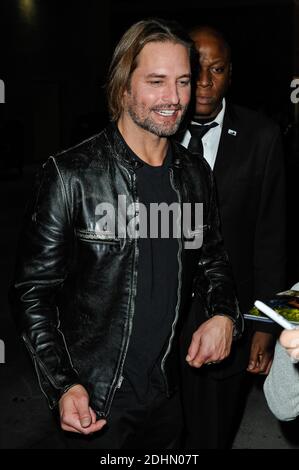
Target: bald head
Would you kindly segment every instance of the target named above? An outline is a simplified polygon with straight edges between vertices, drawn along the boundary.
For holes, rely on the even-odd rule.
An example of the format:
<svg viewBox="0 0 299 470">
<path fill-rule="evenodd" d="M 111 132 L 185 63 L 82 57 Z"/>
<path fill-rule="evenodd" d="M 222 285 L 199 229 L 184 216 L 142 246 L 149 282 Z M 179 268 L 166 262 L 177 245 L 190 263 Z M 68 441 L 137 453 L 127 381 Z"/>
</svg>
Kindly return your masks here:
<svg viewBox="0 0 299 470">
<path fill-rule="evenodd" d="M 231 74 L 231 53 L 229 45 L 222 34 L 213 28 L 208 26 L 200 26 L 190 30 L 190 36 L 194 42 L 199 54 L 199 73 L 196 85 L 196 117 L 215 118 L 222 108 L 222 100 L 229 86 Z"/>
</svg>

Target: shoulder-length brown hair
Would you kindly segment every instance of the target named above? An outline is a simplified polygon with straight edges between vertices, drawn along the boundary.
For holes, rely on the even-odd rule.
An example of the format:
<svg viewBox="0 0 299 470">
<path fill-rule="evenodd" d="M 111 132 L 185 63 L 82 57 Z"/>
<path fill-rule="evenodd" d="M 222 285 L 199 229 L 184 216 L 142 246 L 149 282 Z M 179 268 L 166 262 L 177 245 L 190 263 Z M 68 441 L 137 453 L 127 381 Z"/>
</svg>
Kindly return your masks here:
<svg viewBox="0 0 299 470">
<path fill-rule="evenodd" d="M 196 51 L 190 38 L 186 32 L 175 22 L 158 19 L 148 19 L 137 22 L 128 29 L 122 37 L 115 49 L 109 70 L 106 88 L 108 108 L 111 119 L 115 121 L 119 119 L 123 109 L 122 101 L 125 90 L 129 88 L 131 75 L 137 66 L 138 55 L 147 43 L 152 42 L 170 42 L 182 44 L 188 49 L 191 65 L 196 64 L 195 56 Z"/>
</svg>

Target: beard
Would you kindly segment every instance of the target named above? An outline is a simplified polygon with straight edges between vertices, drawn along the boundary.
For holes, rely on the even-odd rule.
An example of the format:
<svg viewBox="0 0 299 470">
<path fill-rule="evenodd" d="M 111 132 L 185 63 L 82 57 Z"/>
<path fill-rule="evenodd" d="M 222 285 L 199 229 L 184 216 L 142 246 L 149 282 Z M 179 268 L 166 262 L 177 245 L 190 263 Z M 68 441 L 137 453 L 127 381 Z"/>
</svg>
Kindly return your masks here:
<svg viewBox="0 0 299 470">
<path fill-rule="evenodd" d="M 187 106 L 180 106 L 166 105 L 149 109 L 145 108 L 142 109 L 140 105 L 139 106 L 132 100 L 127 106 L 127 111 L 134 123 L 143 129 L 150 132 L 155 135 L 159 137 L 168 137 L 176 133 L 185 114 L 187 110 Z M 158 123 L 153 120 L 149 115 L 150 111 L 151 112 L 159 111 L 159 109 L 168 109 L 172 110 L 181 111 L 180 117 L 173 123 L 168 122 L 162 123 Z"/>
</svg>

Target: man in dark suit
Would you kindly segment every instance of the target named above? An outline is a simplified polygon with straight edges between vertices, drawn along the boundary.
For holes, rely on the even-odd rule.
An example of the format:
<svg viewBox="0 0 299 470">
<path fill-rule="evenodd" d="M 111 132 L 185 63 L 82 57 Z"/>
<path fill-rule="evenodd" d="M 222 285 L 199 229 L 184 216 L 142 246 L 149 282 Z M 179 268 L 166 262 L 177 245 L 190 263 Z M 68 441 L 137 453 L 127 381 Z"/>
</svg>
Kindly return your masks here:
<svg viewBox="0 0 299 470">
<path fill-rule="evenodd" d="M 283 157 L 278 127 L 268 119 L 251 110 L 228 103 L 224 98 L 231 79 L 231 60 L 230 47 L 219 32 L 209 27 L 199 27 L 192 30 L 191 36 L 199 53 L 200 69 L 196 85 L 195 112 L 190 126 L 181 139 L 183 145 L 207 160 L 213 170 L 216 183 L 224 243 L 232 266 L 238 299 L 242 313 L 248 312 L 256 299 L 266 300 L 285 287 L 285 209 Z M 235 343 L 229 358 L 218 364 L 206 365 L 195 370 L 185 360 L 192 333 L 198 327 L 196 334 L 201 334 L 205 326 L 201 301 L 195 298 L 190 314 L 186 318 L 182 339 L 182 374 L 187 436 L 186 447 L 199 449 L 212 448 L 227 448 L 231 446 L 245 397 L 246 370 L 255 374 L 267 374 L 271 365 L 275 335 L 263 323 L 247 321 L 246 333 L 241 341 Z"/>
</svg>

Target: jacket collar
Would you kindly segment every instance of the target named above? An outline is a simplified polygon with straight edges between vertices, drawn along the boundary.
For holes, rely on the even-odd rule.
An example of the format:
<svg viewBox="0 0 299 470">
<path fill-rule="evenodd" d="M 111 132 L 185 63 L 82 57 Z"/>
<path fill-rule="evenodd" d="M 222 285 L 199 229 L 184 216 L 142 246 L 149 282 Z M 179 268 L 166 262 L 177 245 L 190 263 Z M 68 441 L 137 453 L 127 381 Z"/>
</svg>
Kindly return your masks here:
<svg viewBox="0 0 299 470">
<path fill-rule="evenodd" d="M 112 146 L 113 154 L 117 159 L 120 163 L 127 167 L 129 170 L 134 171 L 142 166 L 142 162 L 135 160 L 130 153 L 126 144 L 117 127 L 115 123 L 112 122 L 106 127 L 105 132 L 110 146 Z M 174 168 L 180 169 L 185 159 L 183 154 L 185 149 L 177 144 L 174 139 L 170 138 L 169 143 L 172 147 L 173 157 L 173 161 L 171 165 Z"/>
<path fill-rule="evenodd" d="M 115 123 L 111 122 L 106 128 L 105 131 L 109 144 L 112 148 L 113 156 L 122 164 L 132 171 L 134 171 L 142 165 L 142 163 L 132 158 L 127 146 L 122 137 Z"/>
</svg>

